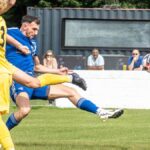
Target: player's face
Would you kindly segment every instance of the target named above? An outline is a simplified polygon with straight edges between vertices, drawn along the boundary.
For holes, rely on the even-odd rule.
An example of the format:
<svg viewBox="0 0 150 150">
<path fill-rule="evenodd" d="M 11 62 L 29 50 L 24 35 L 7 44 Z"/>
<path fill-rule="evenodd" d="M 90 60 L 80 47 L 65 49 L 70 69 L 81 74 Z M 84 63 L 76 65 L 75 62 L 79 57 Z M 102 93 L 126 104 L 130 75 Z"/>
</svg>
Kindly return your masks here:
<svg viewBox="0 0 150 150">
<path fill-rule="evenodd" d="M 34 22 L 32 22 L 28 24 L 26 30 L 26 36 L 32 39 L 33 38 L 38 34 L 39 29 L 39 25 Z"/>
</svg>

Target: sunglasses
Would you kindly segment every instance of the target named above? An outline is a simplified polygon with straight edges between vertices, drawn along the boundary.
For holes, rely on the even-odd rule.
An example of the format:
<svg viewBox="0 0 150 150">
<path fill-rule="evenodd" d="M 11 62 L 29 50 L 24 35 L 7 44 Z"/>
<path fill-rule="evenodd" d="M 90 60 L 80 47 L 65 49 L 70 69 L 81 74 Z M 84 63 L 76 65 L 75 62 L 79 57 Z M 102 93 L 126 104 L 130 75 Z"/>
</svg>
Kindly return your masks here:
<svg viewBox="0 0 150 150">
<path fill-rule="evenodd" d="M 48 54 L 45 56 L 49 57 L 54 56 L 52 54 Z"/>
<path fill-rule="evenodd" d="M 138 53 L 132 53 L 132 55 L 138 55 Z"/>
</svg>

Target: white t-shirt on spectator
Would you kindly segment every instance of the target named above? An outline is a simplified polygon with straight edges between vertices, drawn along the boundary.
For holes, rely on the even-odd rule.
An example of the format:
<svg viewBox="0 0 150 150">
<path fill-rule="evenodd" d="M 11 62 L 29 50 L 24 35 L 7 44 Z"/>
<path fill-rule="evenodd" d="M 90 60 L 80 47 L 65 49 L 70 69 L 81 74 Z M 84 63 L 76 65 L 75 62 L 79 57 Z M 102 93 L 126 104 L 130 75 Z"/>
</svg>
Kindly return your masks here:
<svg viewBox="0 0 150 150">
<path fill-rule="evenodd" d="M 88 58 L 87 65 L 90 66 L 104 66 L 104 58 L 99 54 L 97 58 L 95 60 L 94 58 L 91 54 Z"/>
</svg>

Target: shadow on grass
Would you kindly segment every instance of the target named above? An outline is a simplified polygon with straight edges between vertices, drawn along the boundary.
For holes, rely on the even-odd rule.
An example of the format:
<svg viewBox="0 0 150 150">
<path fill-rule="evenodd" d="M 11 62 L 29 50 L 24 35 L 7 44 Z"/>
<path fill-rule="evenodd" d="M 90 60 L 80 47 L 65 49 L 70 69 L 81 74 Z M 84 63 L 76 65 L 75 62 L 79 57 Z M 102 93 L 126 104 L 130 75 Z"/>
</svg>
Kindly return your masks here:
<svg viewBox="0 0 150 150">
<path fill-rule="evenodd" d="M 48 149 L 52 150 L 51 149 L 57 150 L 55 149 L 59 150 L 57 149 L 66 150 L 82 150 L 80 149 L 84 150 L 82 149 L 87 150 L 128 150 L 128 148 L 126 147 L 124 147 L 120 145 L 107 145 L 109 144 L 103 145 L 96 145 L 92 144 L 94 145 L 83 144 L 79 143 L 71 144 L 64 142 L 66 143 L 49 143 L 51 142 L 47 143 L 41 143 L 33 142 L 29 143 L 21 142 L 20 143 L 16 143 L 16 146 L 28 149 L 33 149 L 31 148 L 32 146 L 34 150 L 37 146 L 38 149 L 42 148 L 40 149 L 44 150 Z"/>
<path fill-rule="evenodd" d="M 42 109 L 45 108 L 43 109 L 47 108 L 52 110 L 53 109 L 61 109 L 59 108 L 54 107 L 56 106 L 51 106 L 45 105 L 45 107 L 41 106 L 32 106 L 33 111 L 34 110 Z"/>
</svg>

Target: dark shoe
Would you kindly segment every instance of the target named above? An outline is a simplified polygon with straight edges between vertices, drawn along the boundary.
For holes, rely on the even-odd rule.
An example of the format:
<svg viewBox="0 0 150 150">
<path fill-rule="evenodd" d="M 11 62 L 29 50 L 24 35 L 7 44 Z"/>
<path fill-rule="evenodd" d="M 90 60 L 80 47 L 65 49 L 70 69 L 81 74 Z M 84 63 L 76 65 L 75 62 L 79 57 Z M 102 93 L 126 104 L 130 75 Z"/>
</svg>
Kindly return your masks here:
<svg viewBox="0 0 150 150">
<path fill-rule="evenodd" d="M 72 81 L 72 83 L 78 86 L 84 90 L 88 89 L 87 88 L 87 86 L 85 80 L 82 78 L 76 73 L 73 73 L 71 74 L 73 78 Z"/>
<path fill-rule="evenodd" d="M 122 109 L 119 109 L 115 110 L 113 114 L 107 117 L 110 118 L 117 118 L 121 116 L 124 112 L 124 110 Z"/>
</svg>

